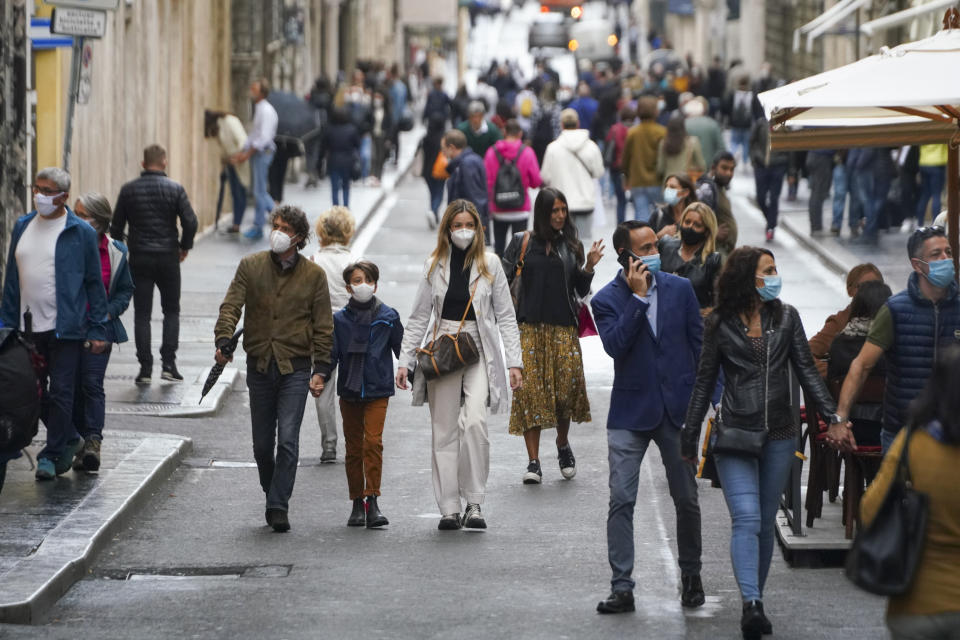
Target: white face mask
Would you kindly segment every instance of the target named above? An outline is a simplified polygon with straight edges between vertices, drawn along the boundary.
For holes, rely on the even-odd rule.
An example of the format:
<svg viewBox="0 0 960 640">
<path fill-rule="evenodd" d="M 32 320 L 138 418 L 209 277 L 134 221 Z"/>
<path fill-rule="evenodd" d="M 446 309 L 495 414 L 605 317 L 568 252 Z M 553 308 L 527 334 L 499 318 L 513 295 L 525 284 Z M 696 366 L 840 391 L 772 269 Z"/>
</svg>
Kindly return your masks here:
<svg viewBox="0 0 960 640">
<path fill-rule="evenodd" d="M 451 242 L 457 247 L 462 250 L 466 250 L 473 242 L 475 235 L 475 231 L 471 229 L 459 229 L 451 232 Z"/>
<path fill-rule="evenodd" d="M 273 230 L 270 235 L 270 240 L 271 250 L 275 253 L 282 254 L 289 250 L 292 245 L 292 238 L 284 232 L 279 230 Z"/>
<path fill-rule="evenodd" d="M 35 194 L 35 202 L 38 213 L 42 216 L 49 217 L 59 209 L 59 205 L 55 204 L 53 201 L 64 194 L 61 193 L 52 195 Z"/>
<path fill-rule="evenodd" d="M 367 303 L 374 295 L 376 286 L 366 283 L 359 284 L 351 285 L 351 295 L 358 303 Z"/>
</svg>

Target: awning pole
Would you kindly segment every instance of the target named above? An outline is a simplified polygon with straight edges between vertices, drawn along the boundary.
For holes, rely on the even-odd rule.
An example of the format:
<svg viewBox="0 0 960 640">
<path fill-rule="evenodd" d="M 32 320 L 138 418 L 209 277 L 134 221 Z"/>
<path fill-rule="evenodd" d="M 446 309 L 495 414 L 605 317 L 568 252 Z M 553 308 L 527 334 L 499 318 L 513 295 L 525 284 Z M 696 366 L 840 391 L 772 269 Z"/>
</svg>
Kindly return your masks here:
<svg viewBox="0 0 960 640">
<path fill-rule="evenodd" d="M 948 238 L 953 254 L 953 259 L 956 273 L 960 274 L 960 268 L 958 268 L 958 261 L 960 257 L 958 238 L 960 238 L 960 226 L 958 226 L 958 214 L 960 214 L 960 147 L 952 143 L 948 145 L 947 186 Z"/>
</svg>

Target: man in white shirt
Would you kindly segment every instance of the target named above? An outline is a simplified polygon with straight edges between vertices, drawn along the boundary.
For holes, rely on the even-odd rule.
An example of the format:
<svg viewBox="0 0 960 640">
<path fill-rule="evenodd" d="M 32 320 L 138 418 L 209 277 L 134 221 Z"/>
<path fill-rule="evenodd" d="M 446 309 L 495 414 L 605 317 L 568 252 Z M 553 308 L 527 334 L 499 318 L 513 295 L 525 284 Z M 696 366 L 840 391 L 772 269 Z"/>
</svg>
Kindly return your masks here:
<svg viewBox="0 0 960 640">
<path fill-rule="evenodd" d="M 234 157 L 234 163 L 240 163 L 250 159 L 251 178 L 255 201 L 255 212 L 254 225 L 243 234 L 247 238 L 253 240 L 263 239 L 262 228 L 266 220 L 266 214 L 274 209 L 275 204 L 268 192 L 267 183 L 268 172 L 273 159 L 276 148 L 274 140 L 277 131 L 278 117 L 276 110 L 266 99 L 269 94 L 269 86 L 266 80 L 261 78 L 250 85 L 250 94 L 254 104 L 254 116 L 244 149 Z"/>
<path fill-rule="evenodd" d="M 84 445 L 72 421 L 76 378 L 82 349 L 89 349 L 94 353 L 101 353 L 107 348 L 105 323 L 108 318 L 107 303 L 96 231 L 67 208 L 71 180 L 68 173 L 58 168 L 48 168 L 38 172 L 33 189 L 37 209 L 17 220 L 12 230 L 0 311 L 0 324 L 27 329 L 24 315 L 28 312 L 32 319 L 33 341 L 48 366 L 41 382 L 44 389 L 42 417 L 47 431 L 46 444 L 37 457 L 36 479 L 50 480 L 70 470 L 75 455 Z"/>
</svg>

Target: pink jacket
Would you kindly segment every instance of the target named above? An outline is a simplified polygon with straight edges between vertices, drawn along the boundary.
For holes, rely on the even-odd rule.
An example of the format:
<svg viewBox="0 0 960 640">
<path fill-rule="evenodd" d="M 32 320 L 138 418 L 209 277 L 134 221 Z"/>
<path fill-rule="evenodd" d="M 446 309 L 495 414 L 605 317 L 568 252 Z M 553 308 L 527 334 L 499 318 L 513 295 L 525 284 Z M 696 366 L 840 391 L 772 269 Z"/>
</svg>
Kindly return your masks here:
<svg viewBox="0 0 960 640">
<path fill-rule="evenodd" d="M 492 147 L 487 150 L 484 160 L 486 170 L 489 201 L 489 207 L 492 213 L 506 211 L 497 207 L 494 202 L 494 187 L 499 164 L 494 148 L 507 160 L 515 160 L 521 141 L 516 140 L 500 140 Z M 537 188 L 543 185 L 535 153 L 532 148 L 526 146 L 517 163 L 525 189 Z M 527 190 L 522 211 L 531 211 L 531 206 L 529 192 Z"/>
</svg>

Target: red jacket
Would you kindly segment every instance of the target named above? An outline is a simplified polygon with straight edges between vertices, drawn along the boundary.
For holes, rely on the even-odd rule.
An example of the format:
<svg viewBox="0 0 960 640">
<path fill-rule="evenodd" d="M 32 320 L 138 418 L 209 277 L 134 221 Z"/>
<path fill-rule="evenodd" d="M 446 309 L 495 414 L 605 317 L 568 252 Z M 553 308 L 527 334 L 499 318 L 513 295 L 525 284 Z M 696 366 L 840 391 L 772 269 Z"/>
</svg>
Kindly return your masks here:
<svg viewBox="0 0 960 640">
<path fill-rule="evenodd" d="M 500 165 L 495 150 L 499 152 L 505 160 L 512 160 L 516 159 L 518 149 L 522 143 L 518 140 L 500 140 L 487 150 L 484 160 L 487 176 L 488 199 L 490 211 L 494 213 L 506 211 L 497 207 L 494 201 L 494 188 L 498 169 Z M 539 167 L 534 150 L 526 145 L 517 163 L 525 190 L 525 198 L 524 205 L 521 211 L 531 211 L 531 204 L 528 189 L 542 186 Z"/>
<path fill-rule="evenodd" d="M 628 132 L 628 127 L 621 122 L 616 122 L 610 129 L 604 141 L 609 145 L 612 141 L 615 145 L 615 153 L 614 162 L 612 168 L 619 170 L 622 166 L 622 159 Z"/>
</svg>

